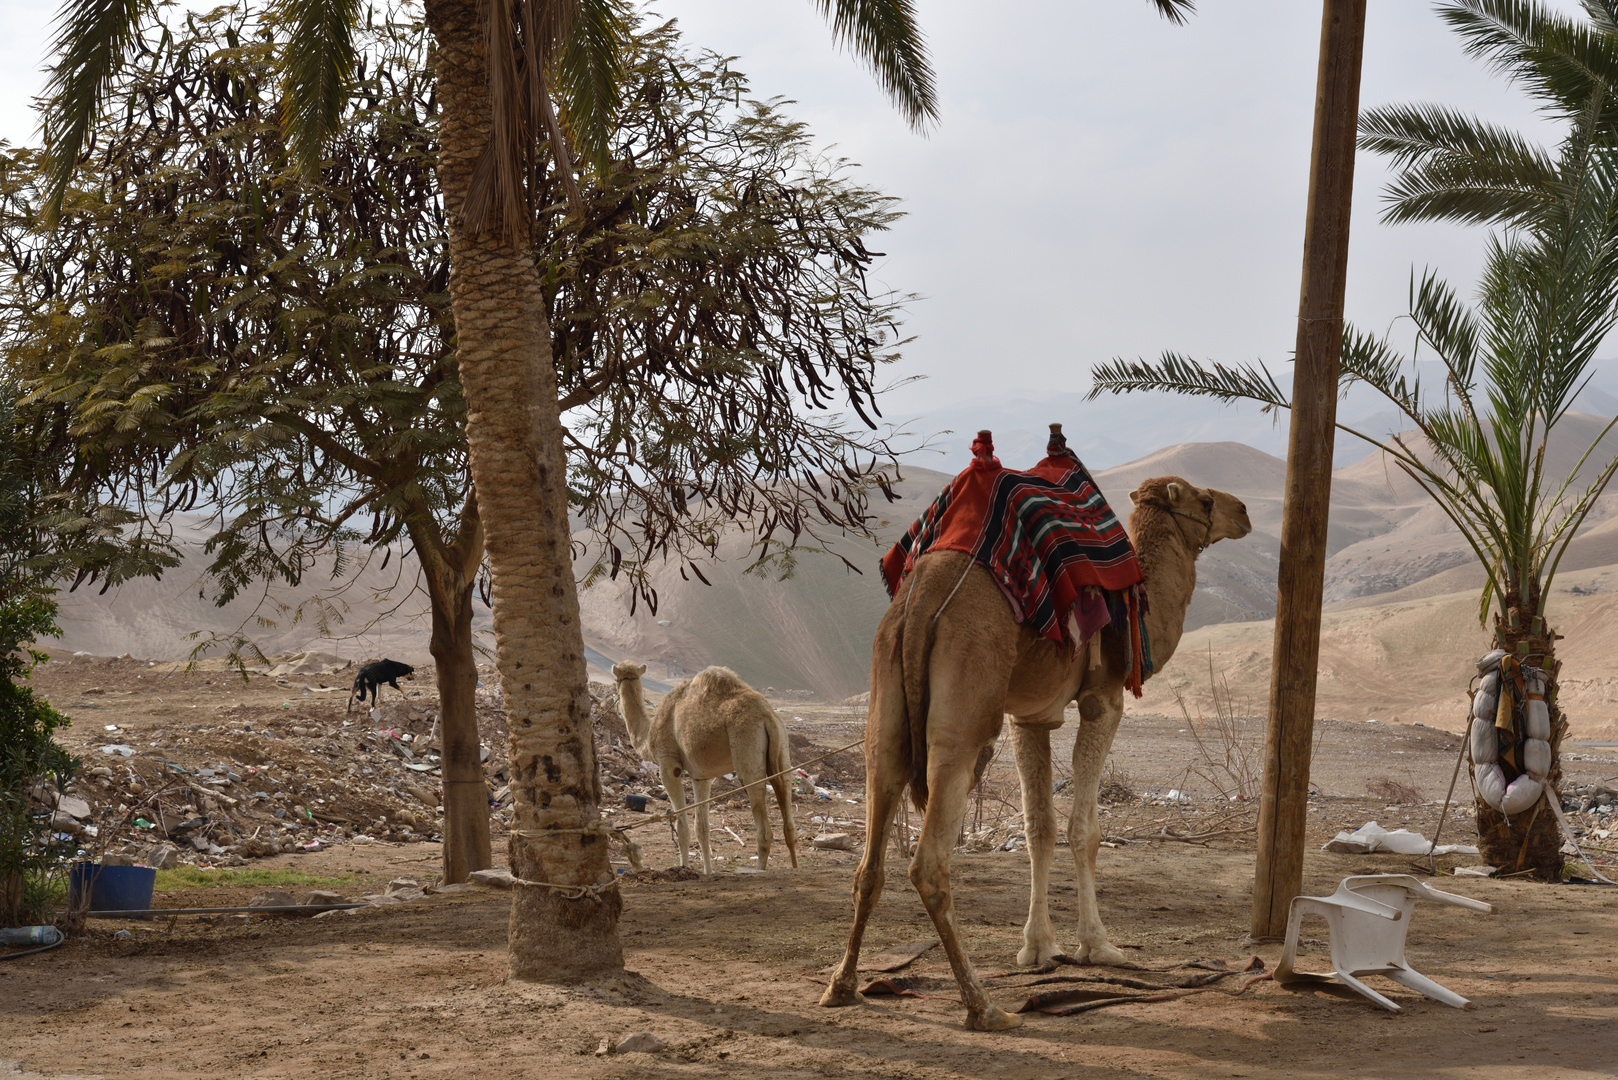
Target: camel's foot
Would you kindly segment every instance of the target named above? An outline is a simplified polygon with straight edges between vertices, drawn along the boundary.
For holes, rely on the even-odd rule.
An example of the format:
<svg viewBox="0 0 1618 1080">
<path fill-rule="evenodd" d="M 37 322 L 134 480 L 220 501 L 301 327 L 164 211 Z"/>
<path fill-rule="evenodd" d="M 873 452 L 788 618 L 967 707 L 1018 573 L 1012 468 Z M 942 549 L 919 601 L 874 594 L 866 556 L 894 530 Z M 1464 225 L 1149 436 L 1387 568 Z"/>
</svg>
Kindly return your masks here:
<svg viewBox="0 0 1618 1080">
<path fill-rule="evenodd" d="M 864 998 L 853 986 L 840 986 L 833 982 L 826 990 L 819 1001 L 820 1006 L 829 1008 L 850 1006 L 863 1003 Z"/>
<path fill-rule="evenodd" d="M 1024 945 L 1017 955 L 1017 963 L 1019 967 L 1039 967 L 1056 958 L 1068 955 L 1067 951 L 1053 941 L 1039 944 L 1030 943 Z"/>
<path fill-rule="evenodd" d="M 1128 962 L 1124 954 L 1104 940 L 1096 945 L 1081 945 L 1076 957 L 1080 962 L 1101 965 L 1122 965 Z"/>
<path fill-rule="evenodd" d="M 966 1026 L 971 1029 L 982 1031 L 999 1031 L 1019 1027 L 1023 1022 L 1021 1017 L 1007 1012 L 993 1005 L 989 1005 L 987 1009 L 981 1012 L 969 1012 Z"/>
</svg>

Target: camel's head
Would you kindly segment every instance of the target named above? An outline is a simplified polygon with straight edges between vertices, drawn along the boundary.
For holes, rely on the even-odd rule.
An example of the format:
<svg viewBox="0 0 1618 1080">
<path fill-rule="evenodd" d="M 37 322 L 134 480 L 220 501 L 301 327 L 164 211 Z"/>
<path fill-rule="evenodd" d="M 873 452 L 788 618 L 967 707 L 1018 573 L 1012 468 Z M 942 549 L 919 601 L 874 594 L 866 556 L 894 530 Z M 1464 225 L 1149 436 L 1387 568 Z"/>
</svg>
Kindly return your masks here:
<svg viewBox="0 0 1618 1080">
<path fill-rule="evenodd" d="M 1247 535 L 1252 528 L 1245 504 L 1234 496 L 1216 489 L 1198 487 L 1179 477 L 1162 477 L 1145 480 L 1129 497 L 1137 507 L 1159 507 L 1173 514 L 1185 539 L 1200 550 L 1222 539 L 1238 539 Z"/>
<path fill-rule="evenodd" d="M 638 681 L 641 675 L 645 673 L 647 669 L 646 665 L 627 661 L 623 661 L 613 665 L 612 672 L 616 681 L 620 683 L 631 681 Z"/>
</svg>

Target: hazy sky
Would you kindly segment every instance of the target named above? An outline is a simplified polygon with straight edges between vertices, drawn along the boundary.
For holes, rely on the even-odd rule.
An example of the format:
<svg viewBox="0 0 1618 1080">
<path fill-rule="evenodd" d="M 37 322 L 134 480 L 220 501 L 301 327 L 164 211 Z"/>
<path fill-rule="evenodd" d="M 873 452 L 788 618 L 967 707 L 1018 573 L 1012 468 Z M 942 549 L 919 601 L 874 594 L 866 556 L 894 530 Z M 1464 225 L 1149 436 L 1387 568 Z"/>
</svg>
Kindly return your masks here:
<svg viewBox="0 0 1618 1080">
<path fill-rule="evenodd" d="M 1189 26 L 1175 27 L 1157 18 L 1146 0 L 1035 0 L 991 5 L 963 0 L 918 0 L 940 79 L 942 123 L 924 138 L 907 130 L 861 66 L 832 48 L 829 33 L 807 0 L 659 0 L 654 10 L 679 18 L 689 41 L 736 55 L 759 96 L 785 95 L 823 141 L 860 165 L 865 180 L 902 198 L 909 215 L 881 244 L 880 280 L 919 295 L 908 324 L 916 337 L 900 373 L 928 376 L 891 400 L 890 416 L 1008 390 L 1081 390 L 1096 361 L 1174 348 L 1210 358 L 1283 360 L 1294 338 L 1321 5 L 1297 0 L 1204 0 Z M 1427 4 L 1413 0 L 1371 0 L 1361 105 L 1418 99 L 1441 101 L 1553 138 L 1522 95 L 1466 57 Z M 1377 160 L 1359 156 L 1348 293 L 1348 316 L 1379 329 L 1403 313 L 1411 265 L 1434 265 L 1468 290 L 1480 261 L 1484 232 L 1444 227 L 1383 227 L 1376 220 L 1383 174 Z M 34 125 L 27 100 L 41 88 L 49 9 L 13 1 L 0 6 L 0 138 L 31 141 Z"/>
</svg>

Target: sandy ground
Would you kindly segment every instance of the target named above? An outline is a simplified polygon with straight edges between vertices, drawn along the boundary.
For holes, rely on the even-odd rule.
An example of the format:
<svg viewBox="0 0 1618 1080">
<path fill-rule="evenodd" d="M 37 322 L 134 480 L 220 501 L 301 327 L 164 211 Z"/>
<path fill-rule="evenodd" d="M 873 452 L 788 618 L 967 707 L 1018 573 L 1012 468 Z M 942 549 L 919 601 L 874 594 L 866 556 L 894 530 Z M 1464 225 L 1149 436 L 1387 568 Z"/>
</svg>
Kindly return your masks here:
<svg viewBox="0 0 1618 1080">
<path fill-rule="evenodd" d="M 823 971 L 839 957 L 850 917 L 848 893 L 856 853 L 804 849 L 798 870 L 787 867 L 779 837 L 769 871 L 753 872 L 749 813 L 722 803 L 713 830 L 723 871 L 707 878 L 624 884 L 625 974 L 580 989 L 513 983 L 506 978 L 507 894 L 469 889 L 322 919 L 183 918 L 130 924 L 98 920 L 62 948 L 0 966 L 0 1071 L 52 1077 L 802 1077 L 828 1075 L 927 1077 L 1607 1076 L 1618 1072 L 1618 890 L 1445 876 L 1439 885 L 1495 904 L 1492 917 L 1435 905 L 1417 909 L 1408 947 L 1413 965 L 1475 1001 L 1461 1012 L 1375 979 L 1405 1010 L 1391 1016 L 1345 993 L 1289 991 L 1262 981 L 1238 998 L 1214 992 L 1156 1004 L 1129 1004 L 1067 1018 L 1032 1014 L 1016 1032 L 988 1036 L 963 1030 L 959 1005 L 939 998 L 871 999 L 858 1009 L 818 1009 Z M 1145 965 L 1256 954 L 1273 966 L 1279 946 L 1246 942 L 1253 857 L 1244 804 L 1213 795 L 1212 770 L 1180 717 L 1129 716 L 1120 734 L 1109 779 L 1121 793 L 1104 815 L 1109 834 L 1127 840 L 1165 824 L 1192 833 L 1220 821 L 1235 832 L 1208 845 L 1130 841 L 1100 853 L 1101 909 L 1114 941 Z M 1459 747 L 1455 735 L 1423 727 L 1323 722 L 1317 746 L 1305 891 L 1326 894 L 1347 873 L 1406 871 L 1409 858 L 1324 854 L 1316 849 L 1337 830 L 1375 819 L 1432 833 Z M 954 863 L 960 925 L 981 972 L 1004 972 L 1013 965 L 1027 903 L 1027 856 L 1000 850 L 958 852 Z M 253 860 L 252 867 L 300 870 L 356 897 L 403 875 L 430 884 L 441 861 L 436 843 L 378 843 Z M 839 762 L 817 767 L 830 796 L 798 798 L 800 832 L 858 831 L 864 814 L 858 786 Z M 869 950 L 928 937 L 932 929 L 898 862 L 889 861 L 889 885 L 869 935 Z M 196 687 L 168 712 L 145 695 L 119 719 L 141 729 L 204 713 L 209 692 L 226 708 L 286 690 L 269 684 L 243 691 Z M 782 703 L 794 740 L 834 748 L 859 737 L 856 709 Z M 974 823 L 989 845 L 1016 833 L 1014 772 L 1000 760 Z M 194 887 L 161 892 L 162 906 L 244 905 L 252 887 Z M 1618 777 L 1618 752 L 1586 747 L 1565 762 L 1572 782 Z M 647 1030 L 669 1044 L 664 1053 L 596 1056 L 599 1045 Z M 1051 898 L 1059 931 L 1072 920 L 1072 889 L 1063 846 Z M 654 868 L 677 861 L 667 828 L 659 825 L 638 832 Z M 1229 747 L 1235 756 L 1257 754 L 1258 721 L 1246 721 Z M 904 973 L 942 979 L 948 969 L 935 949 Z M 1013 1007 L 1030 991 L 1000 979 L 992 992 Z M 1444 839 L 1464 840 L 1471 822 L 1452 814 Z M 1309 947 L 1322 965 L 1324 927 L 1311 926 Z M 100 736 L 98 713 L 72 736 Z M 1170 789 L 1192 792 L 1190 804 L 1164 798 Z M 1394 802 L 1382 780 L 1405 789 Z"/>
</svg>

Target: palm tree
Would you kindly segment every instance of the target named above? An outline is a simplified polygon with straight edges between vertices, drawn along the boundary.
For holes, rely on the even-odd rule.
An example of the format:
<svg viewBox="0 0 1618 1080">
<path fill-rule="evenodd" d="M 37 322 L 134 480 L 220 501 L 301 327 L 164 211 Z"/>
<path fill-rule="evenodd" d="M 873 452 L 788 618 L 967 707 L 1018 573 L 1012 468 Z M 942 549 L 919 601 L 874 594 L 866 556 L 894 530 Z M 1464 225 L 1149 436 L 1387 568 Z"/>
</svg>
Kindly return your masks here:
<svg viewBox="0 0 1618 1080">
<path fill-rule="evenodd" d="M 1585 21 L 1525 0 L 1453 0 L 1438 7 L 1439 16 L 1461 37 L 1466 51 L 1516 82 L 1567 130 L 1558 148 L 1551 153 L 1519 134 L 1455 110 L 1432 104 L 1399 104 L 1368 111 L 1360 121 L 1360 146 L 1389 158 L 1395 174 L 1385 193 L 1384 222 L 1446 221 L 1520 228 L 1562 214 L 1590 170 L 1590 159 L 1610 155 L 1618 144 L 1618 4 L 1610 0 L 1584 0 Z M 1487 852 L 1494 862 L 1524 848 L 1494 809 L 1480 798 L 1477 809 Z M 1550 820 L 1541 820 L 1532 848 L 1545 849 L 1554 839 Z"/>
<path fill-rule="evenodd" d="M 1578 172 L 1563 172 L 1561 194 L 1527 225 L 1492 236 L 1475 306 L 1469 306 L 1432 273 L 1412 278 L 1409 315 L 1418 339 L 1444 366 L 1441 393 L 1424 386 L 1390 342 L 1347 326 L 1342 347 L 1342 384 L 1363 381 L 1389 400 L 1415 430 L 1383 439 L 1340 423 L 1336 427 L 1378 447 L 1429 495 L 1461 533 L 1486 573 L 1479 620 L 1486 621 L 1492 609 L 1495 645 L 1550 673 L 1553 759 L 1545 798 L 1555 799 L 1556 749 L 1567 725 L 1555 703 L 1558 663 L 1547 613 L 1551 582 L 1564 552 L 1618 468 L 1618 459 L 1599 461 L 1600 444 L 1618 420 L 1605 426 L 1565 477 L 1547 475 L 1547 446 L 1589 375 L 1596 351 L 1618 317 L 1618 162 L 1610 153 L 1580 157 Z M 1158 362 L 1116 360 L 1094 369 L 1091 396 L 1135 390 L 1168 391 L 1289 408 L 1288 396 L 1264 365 L 1204 365 L 1180 354 L 1165 353 Z M 1541 804 L 1510 821 L 1480 798 L 1478 822 L 1483 856 L 1507 872 L 1528 869 L 1553 881 L 1562 869 L 1555 815 Z"/>
<path fill-rule="evenodd" d="M 510 839 L 511 868 L 526 883 L 514 893 L 510 937 L 513 975 L 565 981 L 622 965 L 616 922 L 621 907 L 598 818 L 600 796 L 570 543 L 563 434 L 539 272 L 528 243 L 536 176 L 547 158 L 569 188 L 575 188 L 574 149 L 584 170 L 598 169 L 607 151 L 617 95 L 624 18 L 615 0 L 425 0 L 426 17 L 437 44 L 441 188 L 449 221 L 452 305 L 467 413 L 469 454 L 491 570 L 497 657 L 509 720 L 516 817 Z M 52 205 L 58 207 L 109 82 L 138 46 L 138 27 L 154 0 L 65 0 L 42 128 L 55 182 Z M 358 0 L 271 0 L 267 16 L 284 32 L 284 125 L 296 159 L 313 170 L 342 114 L 357 62 L 352 30 L 363 15 Z M 906 120 L 919 129 L 938 116 L 934 80 L 910 0 L 814 0 L 838 39 L 867 62 Z M 1160 13 L 1178 23 L 1192 9 L 1191 0 L 1150 0 Z M 582 198 L 571 190 L 572 213 L 584 213 Z"/>
</svg>

